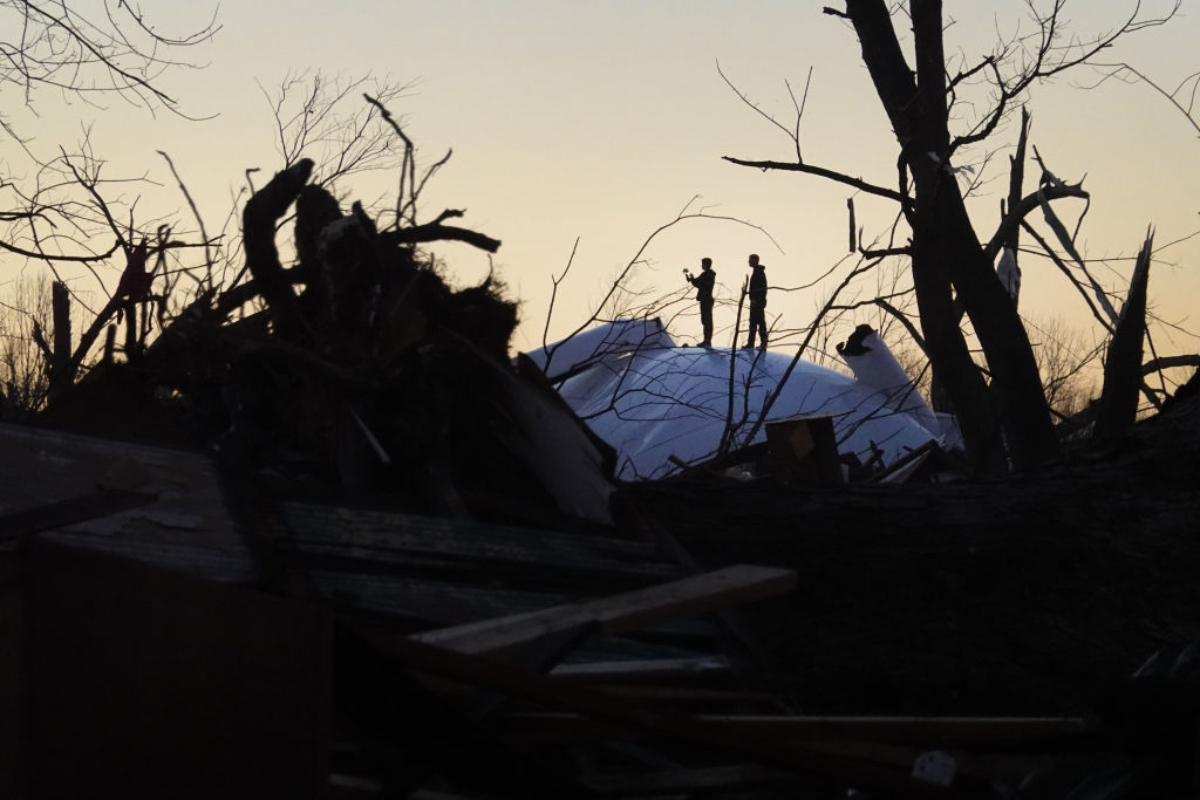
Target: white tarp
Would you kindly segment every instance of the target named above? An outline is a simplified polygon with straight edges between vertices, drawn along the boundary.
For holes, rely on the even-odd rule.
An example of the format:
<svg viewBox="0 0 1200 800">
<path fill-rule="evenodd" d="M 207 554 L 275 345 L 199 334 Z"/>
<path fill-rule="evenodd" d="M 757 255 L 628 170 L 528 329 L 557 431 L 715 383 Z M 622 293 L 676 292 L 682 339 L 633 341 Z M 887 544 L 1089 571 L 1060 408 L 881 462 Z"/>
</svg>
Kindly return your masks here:
<svg viewBox="0 0 1200 800">
<path fill-rule="evenodd" d="M 890 405 L 895 409 L 911 413 L 923 427 L 934 432 L 943 432 L 943 422 L 935 414 L 915 387 L 912 380 L 883 340 L 869 325 L 859 325 L 845 343 L 837 345 L 837 353 L 850 369 L 860 385 L 887 394 L 891 399 Z"/>
<path fill-rule="evenodd" d="M 744 440 L 769 394 L 777 385 L 792 358 L 787 354 L 757 351 L 676 347 L 664 329 L 655 320 L 610 323 L 585 333 L 587 342 L 569 341 L 552 356 L 550 376 L 565 374 L 576 365 L 584 365 L 559 385 L 560 394 L 599 436 L 618 450 L 618 476 L 625 479 L 661 477 L 678 469 L 670 460 L 671 455 L 691 464 L 715 455 L 727 422 L 732 391 L 734 424 L 739 423 L 738 445 L 751 444 Z M 864 462 L 873 455 L 872 442 L 882 452 L 885 464 L 939 436 L 920 423 L 919 417 L 898 405 L 904 399 L 874 389 L 830 369 L 802 361 L 796 367 L 768 420 L 833 416 L 840 452 L 853 452 Z M 545 363 L 544 350 L 529 355 L 538 363 Z M 764 440 L 765 432 L 760 430 L 754 441 Z M 645 340 L 634 334 L 643 330 Z"/>
<path fill-rule="evenodd" d="M 675 347 L 675 343 L 657 318 L 644 319 L 620 320 L 604 323 L 567 339 L 527 353 L 528 357 L 552 380 L 609 357 L 636 351 L 645 351 Z"/>
</svg>

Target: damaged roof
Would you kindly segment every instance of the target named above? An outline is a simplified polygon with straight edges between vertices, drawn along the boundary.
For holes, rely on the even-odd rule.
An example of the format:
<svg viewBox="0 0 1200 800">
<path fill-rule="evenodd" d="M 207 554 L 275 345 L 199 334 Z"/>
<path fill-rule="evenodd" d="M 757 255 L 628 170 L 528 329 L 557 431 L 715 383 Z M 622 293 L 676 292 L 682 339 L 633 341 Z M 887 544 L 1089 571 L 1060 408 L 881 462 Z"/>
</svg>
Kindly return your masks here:
<svg viewBox="0 0 1200 800">
<path fill-rule="evenodd" d="M 676 472 L 680 461 L 691 465 L 715 457 L 727 426 L 735 429 L 735 445 L 742 447 L 765 440 L 765 431 L 760 429 L 752 439 L 747 438 L 769 394 L 782 383 L 792 361 L 791 356 L 769 351 L 679 347 L 657 320 L 617 320 L 529 354 L 534 363 L 545 364 L 567 403 L 597 434 L 618 450 L 618 477 L 626 479 L 654 479 Z M 766 421 L 832 417 L 839 450 L 868 461 L 878 448 L 887 464 L 932 441 L 953 441 L 942 419 L 934 416 L 908 382 L 896 387 L 879 387 L 802 359 L 796 363 Z"/>
</svg>

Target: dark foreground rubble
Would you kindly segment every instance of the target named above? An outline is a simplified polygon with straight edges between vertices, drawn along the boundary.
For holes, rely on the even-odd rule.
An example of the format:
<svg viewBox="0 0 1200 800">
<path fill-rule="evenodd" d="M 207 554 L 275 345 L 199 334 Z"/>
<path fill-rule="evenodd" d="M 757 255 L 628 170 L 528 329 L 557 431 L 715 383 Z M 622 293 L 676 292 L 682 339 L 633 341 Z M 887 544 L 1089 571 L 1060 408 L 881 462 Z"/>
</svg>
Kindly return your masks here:
<svg viewBox="0 0 1200 800">
<path fill-rule="evenodd" d="M 499 242 L 444 222 L 380 231 L 359 206 L 346 215 L 330 195 L 305 185 L 311 165 L 304 161 L 267 184 L 245 208 L 248 283 L 202 296 L 127 364 L 103 363 L 32 426 L 0 425 L 0 642 L 0 795 L 18 797 L 686 797 L 905 796 L 1050 797 L 1185 796 L 1194 791 L 1198 685 L 1191 642 L 1200 641 L 1195 525 L 1200 409 L 1188 398 L 1120 440 L 1008 482 L 890 486 L 797 486 L 795 476 L 736 482 L 698 473 L 682 481 L 618 485 L 611 450 L 587 431 L 529 362 L 506 359 L 516 311 L 495 283 L 454 291 L 415 245 L 452 238 L 493 250 Z M 285 270 L 274 242 L 277 223 L 295 203 L 297 264 Z"/>
</svg>

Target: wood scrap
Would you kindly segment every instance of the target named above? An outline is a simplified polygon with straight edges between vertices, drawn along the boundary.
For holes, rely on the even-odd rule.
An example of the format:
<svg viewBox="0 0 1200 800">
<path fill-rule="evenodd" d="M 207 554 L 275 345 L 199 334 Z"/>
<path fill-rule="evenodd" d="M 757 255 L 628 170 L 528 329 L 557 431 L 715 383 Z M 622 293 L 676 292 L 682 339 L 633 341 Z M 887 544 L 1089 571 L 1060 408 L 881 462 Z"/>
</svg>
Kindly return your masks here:
<svg viewBox="0 0 1200 800">
<path fill-rule="evenodd" d="M 579 604 L 574 604 L 419 634 L 413 638 L 417 641 L 466 653 L 485 653 L 503 650 L 585 622 L 594 622 L 607 632 L 621 632 L 680 615 L 746 602 L 787 592 L 795 588 L 795 573 L 789 570 L 739 565 L 646 589 Z"/>
</svg>

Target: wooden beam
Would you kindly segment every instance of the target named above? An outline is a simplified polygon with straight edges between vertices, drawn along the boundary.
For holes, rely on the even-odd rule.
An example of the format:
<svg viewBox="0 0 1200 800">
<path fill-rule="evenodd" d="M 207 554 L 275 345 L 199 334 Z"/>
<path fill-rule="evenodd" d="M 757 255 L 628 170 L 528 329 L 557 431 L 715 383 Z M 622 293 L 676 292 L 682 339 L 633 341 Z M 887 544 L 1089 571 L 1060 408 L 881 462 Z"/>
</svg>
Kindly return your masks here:
<svg viewBox="0 0 1200 800">
<path fill-rule="evenodd" d="M 663 560 L 663 554 L 649 543 L 596 536 L 569 534 L 384 511 L 373 511 L 293 502 L 283 505 L 283 516 L 290 535 L 279 542 L 279 546 L 304 552 L 360 558 L 381 558 L 400 562 L 420 556 L 468 565 L 483 562 L 489 565 L 530 566 L 547 571 L 566 569 L 582 574 L 614 575 L 648 584 L 679 576 L 678 568 Z"/>
<path fill-rule="evenodd" d="M 758 566 L 738 565 L 644 589 L 587 602 L 563 605 L 548 609 L 427 632 L 413 637 L 416 641 L 462 652 L 479 654 L 500 651 L 582 624 L 595 622 L 604 633 L 618 633 L 646 626 L 678 616 L 707 611 L 789 592 L 796 587 L 796 573 L 792 570 Z"/>
<path fill-rule="evenodd" d="M 800 742 L 839 741 L 858 741 L 918 746 L 967 747 L 978 745 L 1015 745 L 1076 738 L 1095 732 L 1096 726 L 1090 719 L 1074 717 L 833 717 L 696 714 L 686 717 L 699 728 L 719 728 L 734 733 L 768 737 L 780 741 Z M 591 738 L 595 734 L 591 721 L 580 715 L 525 712 L 505 716 L 506 721 L 523 729 L 536 729 L 538 735 Z"/>
<path fill-rule="evenodd" d="M 389 656 L 394 668 L 436 675 L 483 688 L 487 688 L 538 704 L 579 713 L 666 742 L 690 748 L 733 754 L 743 759 L 813 777 L 825 785 L 840 788 L 878 789 L 898 797 L 946 797 L 946 789 L 915 781 L 911 776 L 912 761 L 898 762 L 918 752 L 895 748 L 881 752 L 830 752 L 810 746 L 708 726 L 696 726 L 688 718 L 664 716 L 601 693 L 557 682 L 524 670 L 517 669 L 492 658 L 464 654 L 412 640 L 384 637 L 363 622 L 343 619 L 341 627 L 375 649 L 380 656 Z M 953 788 L 963 793 L 990 791 L 990 782 L 961 770 Z"/>
<path fill-rule="evenodd" d="M 0 515 L 0 541 L 19 539 L 41 532 L 118 513 L 150 504 L 157 500 L 157 495 L 140 492 L 119 490 L 101 490 L 96 492 L 32 508 Z"/>
<path fill-rule="evenodd" d="M 776 696 L 768 692 L 748 691 L 728 689 L 686 688 L 671 686 L 593 686 L 592 688 L 603 693 L 641 703 L 649 703 L 681 705 L 698 705 L 710 711 L 715 707 L 726 705 L 735 705 L 740 708 L 744 708 L 748 705 L 777 708 L 780 702 Z"/>
<path fill-rule="evenodd" d="M 730 670 L 730 662 L 723 656 L 704 656 L 695 658 L 650 659 L 625 661 L 612 661 L 566 664 L 557 667 L 550 673 L 556 678 L 593 683 L 600 682 L 630 682 L 671 679 L 717 674 L 727 674 Z"/>
<path fill-rule="evenodd" d="M 725 766 L 691 769 L 686 768 L 645 774 L 606 774 L 583 778 L 583 783 L 599 795 L 646 796 L 687 794 L 795 782 L 796 776 L 787 772 L 769 769 L 754 765 L 732 765 Z"/>
</svg>

